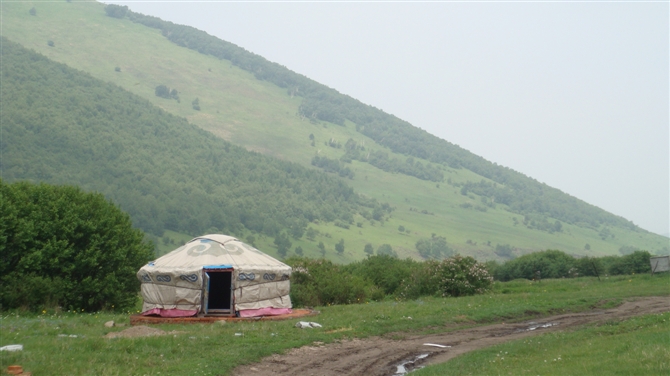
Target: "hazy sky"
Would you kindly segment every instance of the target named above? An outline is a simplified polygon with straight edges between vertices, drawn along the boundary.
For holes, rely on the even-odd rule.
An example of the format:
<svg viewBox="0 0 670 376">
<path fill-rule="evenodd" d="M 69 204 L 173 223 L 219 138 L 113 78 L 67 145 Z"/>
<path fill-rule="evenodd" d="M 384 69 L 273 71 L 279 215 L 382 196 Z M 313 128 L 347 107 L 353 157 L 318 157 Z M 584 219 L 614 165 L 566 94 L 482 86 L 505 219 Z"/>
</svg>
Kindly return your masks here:
<svg viewBox="0 0 670 376">
<path fill-rule="evenodd" d="M 104 2 L 128 5 L 131 10 L 201 29 L 382 110 L 498 164 L 504 165 L 627 219 L 652 232 L 670 234 L 669 27 L 670 9 L 667 2 L 328 2 L 114 1 Z"/>
</svg>

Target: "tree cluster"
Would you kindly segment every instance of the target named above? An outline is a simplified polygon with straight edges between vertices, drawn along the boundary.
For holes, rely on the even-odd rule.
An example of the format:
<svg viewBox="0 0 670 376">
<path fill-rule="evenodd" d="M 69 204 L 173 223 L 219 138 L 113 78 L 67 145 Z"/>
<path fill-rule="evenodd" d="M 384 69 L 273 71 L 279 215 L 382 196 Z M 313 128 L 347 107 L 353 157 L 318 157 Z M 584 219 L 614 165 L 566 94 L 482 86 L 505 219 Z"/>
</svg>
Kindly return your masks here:
<svg viewBox="0 0 670 376">
<path fill-rule="evenodd" d="M 69 309 L 96 311 L 103 309 L 128 309 L 136 303 L 139 282 L 136 277 L 137 270 L 153 256 L 153 245 L 143 241 L 144 233 L 133 228 L 129 216 L 99 193 L 87 193 L 76 187 L 19 182 L 8 184 L 0 180 L 0 285 L 0 307 L 5 310 L 23 307 L 33 310 L 58 306 Z"/>
</svg>

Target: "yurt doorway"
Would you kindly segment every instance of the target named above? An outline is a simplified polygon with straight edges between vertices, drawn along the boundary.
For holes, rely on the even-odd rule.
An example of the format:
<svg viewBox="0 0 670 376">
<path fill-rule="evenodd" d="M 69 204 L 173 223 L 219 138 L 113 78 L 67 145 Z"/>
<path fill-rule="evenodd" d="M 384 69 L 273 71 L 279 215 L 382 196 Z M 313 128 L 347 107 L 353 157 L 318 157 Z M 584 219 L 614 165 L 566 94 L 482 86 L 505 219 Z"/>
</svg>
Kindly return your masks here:
<svg viewBox="0 0 670 376">
<path fill-rule="evenodd" d="M 207 315 L 233 315 L 233 286 L 232 282 L 233 274 L 233 268 L 204 268 L 204 288 L 203 301 L 204 313 Z"/>
</svg>

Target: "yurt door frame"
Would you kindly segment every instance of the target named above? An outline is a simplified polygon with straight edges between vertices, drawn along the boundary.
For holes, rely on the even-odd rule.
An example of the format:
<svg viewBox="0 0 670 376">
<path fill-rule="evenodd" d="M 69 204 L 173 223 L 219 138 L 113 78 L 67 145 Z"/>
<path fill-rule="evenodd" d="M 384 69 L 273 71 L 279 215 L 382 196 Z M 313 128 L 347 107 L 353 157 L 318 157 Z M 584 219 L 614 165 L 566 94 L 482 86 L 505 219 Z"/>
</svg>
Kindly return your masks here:
<svg viewBox="0 0 670 376">
<path fill-rule="evenodd" d="M 203 267 L 203 300 L 202 304 L 205 315 L 215 315 L 230 316 L 234 315 L 234 300 L 233 269 L 231 265 L 222 265 L 218 266 L 209 266 Z"/>
</svg>

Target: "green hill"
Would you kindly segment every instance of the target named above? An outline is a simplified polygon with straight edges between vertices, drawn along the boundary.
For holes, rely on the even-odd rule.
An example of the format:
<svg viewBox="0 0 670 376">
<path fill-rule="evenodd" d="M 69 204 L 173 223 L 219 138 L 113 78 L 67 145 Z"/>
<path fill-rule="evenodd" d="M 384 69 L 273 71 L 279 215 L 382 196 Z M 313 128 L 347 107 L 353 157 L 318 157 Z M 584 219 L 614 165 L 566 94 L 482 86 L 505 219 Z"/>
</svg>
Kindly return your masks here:
<svg viewBox="0 0 670 376">
<path fill-rule="evenodd" d="M 290 214 L 273 229 L 310 226 L 312 235 L 292 239 L 293 245 L 302 247 L 306 255 L 319 256 L 318 242 L 325 243 L 326 257 L 342 263 L 364 257 L 364 244 L 391 244 L 398 255 L 417 257 L 416 242 L 443 236 L 452 250 L 482 258 L 502 258 L 548 248 L 560 249 L 573 254 L 606 255 L 636 247 L 660 253 L 667 245 L 667 239 L 644 231 L 627 221 L 502 166 L 498 166 L 404 122 L 233 45 L 197 30 L 129 12 L 107 15 L 103 3 L 47 3 L 43 2 L 2 3 L 3 36 L 52 59 L 123 88 L 168 113 L 189 120 L 176 119 L 180 130 L 192 124 L 216 136 L 253 151 L 301 165 L 307 171 L 319 168 L 329 172 L 338 184 L 353 187 L 358 201 L 336 216 L 314 218 Z M 238 228 L 224 227 L 203 216 L 199 225 L 190 227 L 167 222 L 164 226 L 148 227 L 144 218 L 155 218 L 151 208 L 138 205 L 131 214 L 138 225 L 157 235 L 166 229 L 194 235 L 213 227 L 240 237 L 257 234 L 259 245 L 272 252 L 272 232 L 243 222 Z M 43 176 L 16 169 L 9 175 L 7 163 L 20 163 L 26 156 L 7 152 L 3 145 L 3 179 L 27 179 L 83 185 L 85 173 Z M 113 174 L 98 170 L 96 175 L 107 183 L 89 187 L 100 190 L 119 202 L 124 193 L 130 203 L 136 192 L 143 193 L 141 183 L 129 177 L 116 183 L 119 190 L 102 190 L 113 182 Z M 178 207 L 183 199 L 165 183 L 184 173 L 184 169 L 166 172 L 166 180 L 151 182 L 165 194 L 155 199 L 166 207 Z M 132 158 L 176 167 L 181 164 L 206 169 L 206 160 L 179 162 L 183 155 L 140 154 Z M 210 189 L 197 183 L 205 208 L 225 207 Z M 395 209 L 380 222 L 371 217 L 378 202 L 387 203 Z M 333 246 L 344 238 L 345 251 L 338 255 Z M 157 88 L 161 86 L 177 95 L 157 96 Z M 184 213 L 173 216 L 187 222 L 194 214 Z M 88 157 L 84 152 L 68 156 L 73 161 Z M 53 147 L 51 153 L 66 153 L 68 148 Z M 242 166 L 238 177 L 244 180 L 248 170 Z M 262 213 L 265 204 L 258 204 L 252 212 Z M 274 200 L 291 206 L 280 194 Z M 24 139 L 13 142 L 26 149 Z M 259 192 L 248 192 L 251 202 Z M 67 127 L 58 127 L 59 132 L 71 132 Z M 364 196 L 378 200 L 372 205 Z M 3 103 L 3 124 L 7 106 Z M 45 151 L 39 158 L 50 159 Z M 26 128 L 25 120 L 16 124 Z M 131 142 L 120 138 L 117 142 Z"/>
</svg>

